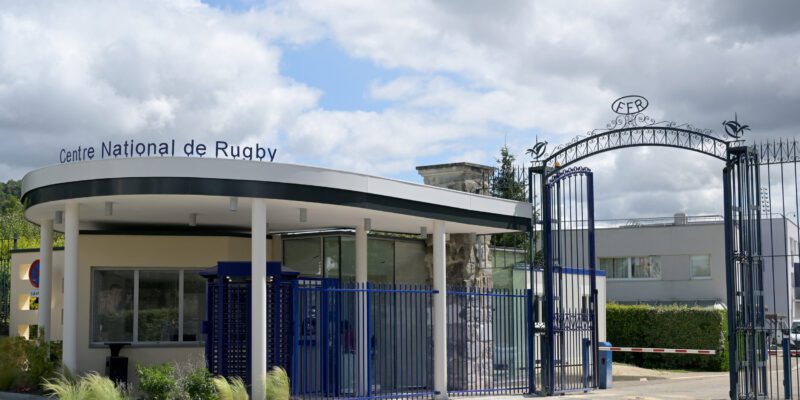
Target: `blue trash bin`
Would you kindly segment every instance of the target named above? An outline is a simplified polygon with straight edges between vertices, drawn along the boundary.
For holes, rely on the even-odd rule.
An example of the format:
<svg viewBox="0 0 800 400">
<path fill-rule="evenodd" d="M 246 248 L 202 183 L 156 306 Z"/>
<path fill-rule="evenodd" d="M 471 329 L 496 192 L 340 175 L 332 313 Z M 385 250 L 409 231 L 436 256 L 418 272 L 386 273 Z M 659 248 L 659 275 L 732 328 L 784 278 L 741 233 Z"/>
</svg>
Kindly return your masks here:
<svg viewBox="0 0 800 400">
<path fill-rule="evenodd" d="M 598 387 L 600 389 L 608 389 L 612 388 L 612 352 L 609 350 L 599 350 Z M 607 342 L 600 342 L 597 344 L 601 347 L 611 347 L 611 344 Z"/>
</svg>

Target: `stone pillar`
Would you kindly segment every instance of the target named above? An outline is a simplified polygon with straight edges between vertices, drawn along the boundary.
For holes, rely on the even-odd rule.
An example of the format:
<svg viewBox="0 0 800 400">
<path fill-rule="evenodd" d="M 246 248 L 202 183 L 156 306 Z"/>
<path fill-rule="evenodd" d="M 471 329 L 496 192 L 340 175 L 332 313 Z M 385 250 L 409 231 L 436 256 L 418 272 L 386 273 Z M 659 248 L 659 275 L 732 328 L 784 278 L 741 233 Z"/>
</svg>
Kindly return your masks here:
<svg viewBox="0 0 800 400">
<path fill-rule="evenodd" d="M 460 163 L 443 164 L 424 166 L 419 166 L 416 168 L 418 172 L 424 179 L 424 184 L 426 185 L 439 187 L 476 194 L 489 195 L 489 181 L 495 168 L 493 167 L 470 163 L 462 162 Z"/>
<path fill-rule="evenodd" d="M 476 390 L 490 387 L 492 366 L 492 304 L 482 296 L 471 296 L 467 299 L 462 296 L 449 296 L 447 300 L 447 314 L 451 319 L 447 321 L 448 343 L 448 383 L 451 388 Z M 492 288 L 492 265 L 489 237 L 479 237 L 474 234 L 465 233 L 461 234 L 450 234 L 446 244 L 446 284 L 466 288 Z M 424 184 L 483 195 L 489 195 L 489 180 L 495 168 L 469 163 L 447 164 L 417 167 L 418 172 L 424 177 Z M 433 242 L 428 240 L 427 260 L 429 271 L 433 271 Z"/>
<path fill-rule="evenodd" d="M 263 399 L 265 395 L 265 383 L 267 356 L 267 309 L 267 296 L 266 292 L 267 276 L 266 262 L 267 258 L 267 212 L 265 199 L 253 199 L 251 213 L 251 316 L 251 383 L 252 399 Z"/>
<path fill-rule="evenodd" d="M 49 341 L 51 337 L 52 282 L 53 270 L 52 266 L 53 252 L 53 219 L 47 219 L 40 222 L 41 233 L 40 236 L 40 263 L 39 286 L 39 298 L 38 325 L 40 329 L 40 334 L 44 333 L 44 340 Z"/>
</svg>

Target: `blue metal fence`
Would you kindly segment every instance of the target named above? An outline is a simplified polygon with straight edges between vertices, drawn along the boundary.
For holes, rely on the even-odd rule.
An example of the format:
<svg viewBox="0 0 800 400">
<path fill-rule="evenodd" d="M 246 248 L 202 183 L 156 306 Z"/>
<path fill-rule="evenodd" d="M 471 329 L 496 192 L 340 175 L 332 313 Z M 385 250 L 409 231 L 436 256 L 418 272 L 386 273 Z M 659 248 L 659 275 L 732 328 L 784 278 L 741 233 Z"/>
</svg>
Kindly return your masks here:
<svg viewBox="0 0 800 400">
<path fill-rule="evenodd" d="M 209 320 L 205 327 L 206 337 L 205 345 L 207 366 L 210 372 L 215 375 L 230 376 L 239 376 L 248 384 L 250 379 L 250 335 L 251 329 L 250 320 L 251 316 L 250 309 L 251 300 L 250 281 L 239 277 L 225 277 L 211 280 L 207 284 L 207 315 Z"/>
<path fill-rule="evenodd" d="M 291 378 L 292 394 L 299 397 L 376 398 L 430 398 L 434 396 L 432 370 L 433 366 L 432 355 L 433 332 L 432 303 L 434 292 L 430 287 L 422 285 L 365 284 L 341 283 L 335 280 L 299 280 L 293 291 L 294 329 Z"/>
<path fill-rule="evenodd" d="M 509 394 L 523 394 L 529 391 L 529 362 L 527 321 L 528 311 L 528 291 L 524 289 L 513 290 L 450 286 L 447 291 L 448 393 L 452 395 Z"/>
</svg>

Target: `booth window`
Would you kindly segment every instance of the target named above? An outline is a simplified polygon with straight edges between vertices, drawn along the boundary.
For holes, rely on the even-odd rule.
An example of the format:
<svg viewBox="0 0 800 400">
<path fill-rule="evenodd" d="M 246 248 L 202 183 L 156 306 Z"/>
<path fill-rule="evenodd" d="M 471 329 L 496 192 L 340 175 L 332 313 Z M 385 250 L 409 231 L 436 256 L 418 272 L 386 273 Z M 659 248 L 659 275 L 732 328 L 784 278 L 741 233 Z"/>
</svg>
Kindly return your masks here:
<svg viewBox="0 0 800 400">
<path fill-rule="evenodd" d="M 92 343 L 123 342 L 146 344 L 159 343 L 196 343 L 201 340 L 200 331 L 205 305 L 205 283 L 196 270 L 176 269 L 147 269 L 121 268 L 109 269 L 95 268 L 92 275 Z"/>
</svg>

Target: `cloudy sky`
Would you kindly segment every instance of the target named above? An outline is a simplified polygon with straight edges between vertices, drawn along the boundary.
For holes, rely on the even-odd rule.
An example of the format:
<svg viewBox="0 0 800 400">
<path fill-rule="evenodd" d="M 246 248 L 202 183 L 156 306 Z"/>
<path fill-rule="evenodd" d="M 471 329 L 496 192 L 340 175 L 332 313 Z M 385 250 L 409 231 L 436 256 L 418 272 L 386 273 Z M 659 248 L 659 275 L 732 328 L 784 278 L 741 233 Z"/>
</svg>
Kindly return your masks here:
<svg viewBox="0 0 800 400">
<path fill-rule="evenodd" d="M 316 165 L 416 181 L 416 165 L 460 161 L 493 164 L 505 142 L 523 163 L 529 160 L 523 153 L 538 138 L 557 144 L 605 125 L 614 117 L 609 104 L 620 95 L 643 94 L 650 100 L 649 116 L 718 130 L 737 111 L 740 121 L 751 126 L 750 139 L 798 136 L 800 123 L 800 3 L 795 1 L 584 1 L 386 1 L 330 0 L 202 2 L 194 0 L 68 1 L 0 0 L 0 180 L 17 179 L 30 169 L 58 162 L 60 148 L 124 140 L 193 139 L 278 147 L 276 161 Z M 585 162 L 597 172 L 598 217 L 617 218 L 670 215 L 678 210 L 696 214 L 721 212 L 721 162 L 688 151 L 640 149 L 606 153 Z"/>
</svg>

